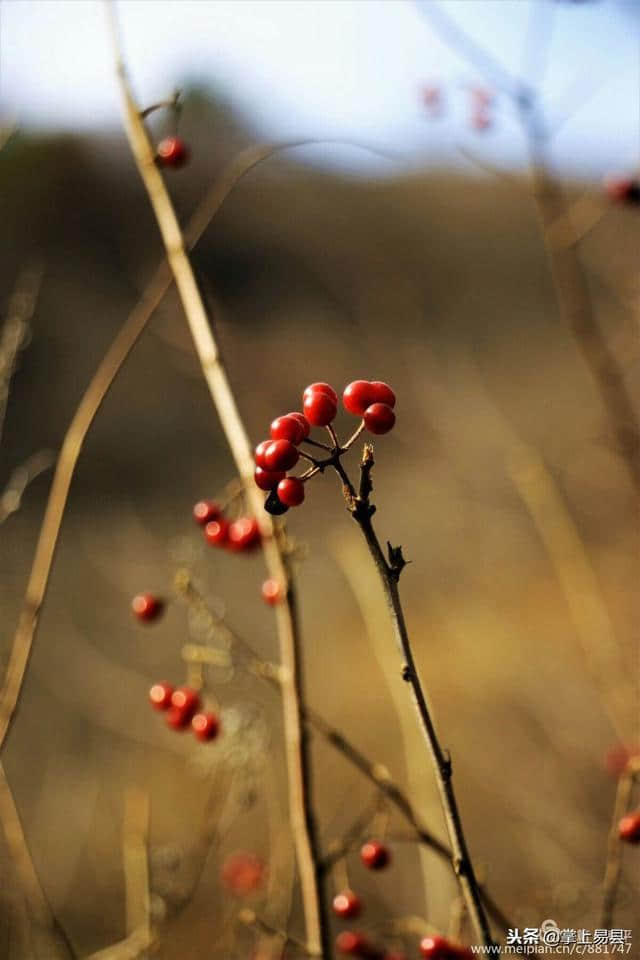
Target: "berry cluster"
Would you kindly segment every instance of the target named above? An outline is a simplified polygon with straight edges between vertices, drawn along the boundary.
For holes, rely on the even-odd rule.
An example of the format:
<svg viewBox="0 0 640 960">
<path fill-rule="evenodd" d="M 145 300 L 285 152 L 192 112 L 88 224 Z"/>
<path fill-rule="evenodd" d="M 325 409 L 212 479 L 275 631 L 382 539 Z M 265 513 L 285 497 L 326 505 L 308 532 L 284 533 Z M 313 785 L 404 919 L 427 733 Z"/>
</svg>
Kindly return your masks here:
<svg viewBox="0 0 640 960">
<path fill-rule="evenodd" d="M 252 550 L 260 544 L 261 536 L 259 527 L 255 518 L 242 515 L 231 521 L 226 518 L 222 507 L 214 501 L 208 500 L 203 500 L 196 503 L 193 508 L 193 517 L 197 524 L 203 527 L 205 538 L 210 545 L 225 548 L 234 552 L 247 552 Z"/>
<path fill-rule="evenodd" d="M 172 730 L 183 731 L 190 728 L 197 739 L 203 742 L 207 742 L 216 738 L 220 731 L 220 721 L 218 716 L 215 712 L 201 710 L 200 698 L 197 692 L 189 687 L 183 687 L 173 688 L 169 683 L 155 683 L 149 691 L 149 701 L 155 709 L 166 712 L 166 723 Z"/>
<path fill-rule="evenodd" d="M 618 831 L 620 839 L 627 843 L 640 844 L 640 810 L 626 815 L 620 820 L 618 827 Z"/>
<path fill-rule="evenodd" d="M 349 384 L 343 392 L 342 403 L 348 412 L 362 418 L 358 431 L 343 445 L 339 444 L 331 424 L 337 415 L 338 395 L 329 384 L 322 382 L 313 383 L 304 390 L 302 397 L 303 412 L 293 412 L 277 417 L 270 426 L 270 438 L 260 442 L 255 451 L 255 481 L 258 487 L 269 494 L 264 507 L 272 514 L 278 515 L 304 502 L 306 481 L 329 465 L 335 464 L 363 429 L 378 436 L 389 432 L 395 424 L 395 394 L 387 384 L 380 381 L 357 380 Z M 327 428 L 332 442 L 331 446 L 309 439 L 312 426 Z M 299 449 L 303 443 L 326 450 L 329 455 L 322 461 Z M 291 476 L 287 473 L 296 466 L 301 457 L 311 463 L 311 468 L 301 476 Z"/>
<path fill-rule="evenodd" d="M 183 167 L 188 161 L 190 157 L 190 152 L 184 140 L 177 136 L 169 136 L 160 141 L 156 149 L 156 160 L 159 165 L 166 168 L 178 169 Z"/>
</svg>

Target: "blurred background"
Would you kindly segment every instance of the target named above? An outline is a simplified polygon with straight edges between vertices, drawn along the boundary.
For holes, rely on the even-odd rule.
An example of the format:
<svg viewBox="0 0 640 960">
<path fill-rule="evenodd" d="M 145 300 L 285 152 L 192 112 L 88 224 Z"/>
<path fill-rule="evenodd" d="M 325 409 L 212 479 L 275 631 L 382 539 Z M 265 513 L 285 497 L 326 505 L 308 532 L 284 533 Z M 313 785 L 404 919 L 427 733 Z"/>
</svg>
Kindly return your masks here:
<svg viewBox="0 0 640 960">
<path fill-rule="evenodd" d="M 601 182 L 605 175 L 637 176 L 639 129 L 638 5 L 632 0 L 376 2 L 134 0 L 117 4 L 125 55 L 137 97 L 143 106 L 182 92 L 180 116 L 160 110 L 148 119 L 154 139 L 178 132 L 190 147 L 190 165 L 165 177 L 183 222 L 237 151 L 257 142 L 321 140 L 271 155 L 237 184 L 193 252 L 241 411 L 256 443 L 276 415 L 298 407 L 306 383 L 327 379 L 339 392 L 353 378 L 385 379 L 398 393 L 396 429 L 376 442 L 375 493 L 379 536 L 402 544 L 410 563 L 401 578 L 408 622 L 444 743 L 451 752 L 462 813 L 479 875 L 516 925 L 535 927 L 550 917 L 563 928 L 597 927 L 619 757 L 638 743 L 637 489 L 588 349 L 569 322 L 575 289 L 559 302 L 550 263 L 575 280 L 633 410 L 637 411 L 640 210 L 610 201 Z M 272 689 L 239 666 L 210 673 L 226 733 L 209 746 L 169 731 L 147 702 L 151 682 L 184 680 L 183 643 L 220 641 L 172 592 L 175 572 L 186 568 L 204 597 L 266 660 L 278 657 L 274 621 L 260 599 L 263 560 L 211 549 L 190 517 L 194 501 L 221 493 L 235 473 L 173 290 L 156 312 L 94 421 L 74 477 L 54 569 L 18 713 L 2 757 L 38 876 L 70 948 L 36 922 L 18 885 L 0 884 L 0 954 L 9 958 L 89 956 L 127 935 L 132 878 L 127 842 L 148 808 L 149 903 L 162 958 L 278 956 L 276 948 L 236 922 L 240 902 L 223 887 L 220 868 L 231 853 L 247 850 L 270 863 L 270 879 L 246 901 L 279 927 L 287 924 L 290 870 L 280 704 Z M 34 456 L 53 457 L 93 372 L 163 256 L 158 232 L 123 133 L 103 6 L 92 0 L 3 0 L 0 10 L 2 388 L 9 390 L 0 442 L 0 614 L 3 667 L 9 655 L 51 479 L 46 469 L 28 485 L 15 511 L 15 471 Z M 300 599 L 309 703 L 408 790 L 430 830 L 445 838 L 436 790 L 422 753 L 375 578 L 333 476 L 316 478 L 289 525 L 301 548 Z M 407 825 L 392 815 L 393 866 L 373 876 L 350 854 L 348 879 L 367 904 L 359 924 L 415 957 L 420 924 L 448 931 L 457 889 L 445 865 L 407 840 Z M 314 739 L 315 801 L 324 845 L 340 839 L 373 799 L 370 785 L 321 739 Z M 522 83 L 537 90 L 545 125 L 544 161 L 568 212 L 547 220 L 532 191 L 529 150 L 516 98 Z M 7 359 L 13 293 L 27 284 L 36 296 L 13 372 Z M 638 911 L 638 868 L 626 850 L 613 925 L 630 928 Z M 162 621 L 143 627 L 130 616 L 130 598 L 145 589 L 171 599 Z M 302 937 L 302 912 L 294 895 L 289 928 Z M 0 844 L 4 877 L 14 875 L 7 846 Z M 342 411 L 336 426 L 346 436 L 354 422 Z M 389 921 L 415 919 L 389 936 Z"/>
</svg>

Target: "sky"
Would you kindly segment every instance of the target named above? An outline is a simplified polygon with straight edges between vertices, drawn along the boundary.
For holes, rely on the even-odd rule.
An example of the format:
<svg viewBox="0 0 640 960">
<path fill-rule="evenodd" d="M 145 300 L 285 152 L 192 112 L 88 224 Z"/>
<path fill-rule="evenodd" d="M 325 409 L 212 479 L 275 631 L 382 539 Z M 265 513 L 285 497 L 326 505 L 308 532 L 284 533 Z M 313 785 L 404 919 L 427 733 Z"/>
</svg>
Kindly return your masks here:
<svg viewBox="0 0 640 960">
<path fill-rule="evenodd" d="M 520 128 L 508 97 L 499 95 L 491 112 L 492 126 L 482 134 L 470 129 L 471 88 L 485 81 L 477 69 L 440 39 L 420 4 L 439 8 L 512 73 L 534 72 L 550 117 L 559 126 L 552 145 L 552 163 L 571 172 L 599 176 L 608 171 L 623 172 L 637 168 L 640 136 L 640 0 L 335 0 L 119 0 L 117 7 L 126 60 L 139 101 L 146 104 L 165 97 L 175 87 L 195 78 L 209 84 L 231 102 L 258 138 L 330 138 L 368 145 L 410 164 L 468 162 L 468 154 L 506 166 L 521 166 L 526 155 Z M 120 109 L 102 0 L 0 0 L 0 108 L 4 122 L 67 129 L 105 128 L 120 123 Z M 355 147 L 334 147 L 319 153 L 319 160 L 355 168 L 386 163 Z M 437 120 L 428 117 L 419 94 L 422 88 L 435 83 L 443 93 L 444 112 Z M 532 36 L 548 37 L 546 57 L 540 58 L 541 43 L 530 43 Z"/>
</svg>

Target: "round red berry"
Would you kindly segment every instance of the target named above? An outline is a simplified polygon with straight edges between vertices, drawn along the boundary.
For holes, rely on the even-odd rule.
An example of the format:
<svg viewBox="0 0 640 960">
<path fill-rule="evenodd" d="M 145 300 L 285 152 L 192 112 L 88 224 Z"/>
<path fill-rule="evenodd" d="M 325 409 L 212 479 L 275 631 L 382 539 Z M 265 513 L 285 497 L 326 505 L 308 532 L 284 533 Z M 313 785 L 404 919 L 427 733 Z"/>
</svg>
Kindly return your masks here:
<svg viewBox="0 0 640 960">
<path fill-rule="evenodd" d="M 262 887 L 266 879 L 267 872 L 264 862 L 254 854 L 238 852 L 227 857 L 221 871 L 221 879 L 224 886 L 234 895 L 240 897 L 248 896 Z"/>
<path fill-rule="evenodd" d="M 170 684 L 164 683 L 156 683 L 150 688 L 149 695 L 150 704 L 156 709 L 161 710 L 167 710 L 171 704 L 171 699 L 174 689 Z"/>
<path fill-rule="evenodd" d="M 364 957 L 370 952 L 370 945 L 368 939 L 361 933 L 350 931 L 343 931 L 336 937 L 336 948 L 341 954 Z"/>
<path fill-rule="evenodd" d="M 221 514 L 221 508 L 216 502 L 208 500 L 197 501 L 193 508 L 193 515 L 194 519 L 199 525 L 204 526 L 208 523 L 218 518 Z"/>
<path fill-rule="evenodd" d="M 372 840 L 364 844 L 361 849 L 360 854 L 362 862 L 367 868 L 375 870 L 383 869 L 387 866 L 391 859 L 389 850 L 385 845 L 377 841 Z"/>
<path fill-rule="evenodd" d="M 298 445 L 304 437 L 304 430 L 302 425 L 297 418 L 289 415 L 277 417 L 271 424 L 270 429 L 270 435 L 273 440 L 278 440 L 282 439 L 290 441 L 293 445 Z"/>
<path fill-rule="evenodd" d="M 289 507 L 294 507 L 299 505 L 304 501 L 305 493 L 304 483 L 298 477 L 286 477 L 277 484 L 277 493 L 280 500 Z"/>
<path fill-rule="evenodd" d="M 200 707 L 200 700 L 197 692 L 191 688 L 186 687 L 180 687 L 174 690 L 171 697 L 171 707 L 182 712 L 186 717 L 188 723 Z"/>
<path fill-rule="evenodd" d="M 263 601 L 269 605 L 274 606 L 282 600 L 284 593 L 281 583 L 277 580 L 273 579 L 268 579 L 263 582 L 261 590 Z"/>
<path fill-rule="evenodd" d="M 256 465 L 261 467 L 267 470 L 267 466 L 265 456 L 267 448 L 271 445 L 272 441 L 271 438 L 260 442 L 256 447 L 254 453 L 254 458 Z"/>
<path fill-rule="evenodd" d="M 264 458 L 266 469 L 274 471 L 286 471 L 294 467 L 299 458 L 299 453 L 295 446 L 289 441 L 285 439 L 280 439 L 272 442 L 267 449 Z"/>
<path fill-rule="evenodd" d="M 371 382 L 363 380 L 356 380 L 349 384 L 345 389 L 343 393 L 343 405 L 348 412 L 358 416 L 362 416 L 367 408 L 379 398 L 374 396 Z"/>
<path fill-rule="evenodd" d="M 162 613 L 164 609 L 164 604 L 162 599 L 149 593 L 137 594 L 132 600 L 131 605 L 133 614 L 142 622 L 151 622 L 157 619 Z"/>
<path fill-rule="evenodd" d="M 420 950 L 421 956 L 430 960 L 452 960 L 456 955 L 455 947 L 445 938 L 439 935 L 430 935 L 423 938 L 420 942 Z"/>
<path fill-rule="evenodd" d="M 337 393 L 331 385 L 323 382 L 317 382 L 306 387 L 303 393 L 303 403 L 307 396 L 318 394 L 323 394 L 330 397 L 337 406 L 338 398 Z"/>
<path fill-rule="evenodd" d="M 303 431 L 303 438 L 308 437 L 310 432 L 310 425 L 303 413 L 299 412 L 293 412 L 286 415 L 295 419 L 296 419 L 299 423 Z"/>
<path fill-rule="evenodd" d="M 634 844 L 640 843 L 640 810 L 625 816 L 619 821 L 619 835 L 620 839 L 626 842 Z"/>
<path fill-rule="evenodd" d="M 308 394 L 304 400 L 303 406 L 305 416 L 310 423 L 316 426 L 325 426 L 332 422 L 336 415 L 337 411 L 337 402 L 330 396 L 325 393 L 317 392 Z"/>
<path fill-rule="evenodd" d="M 274 489 L 283 480 L 286 475 L 284 471 L 274 471 L 266 470 L 261 467 L 257 466 L 254 472 L 254 478 L 257 485 L 261 490 L 266 491 Z"/>
<path fill-rule="evenodd" d="M 378 403 L 385 404 L 391 408 L 395 408 L 396 399 L 395 394 L 389 385 L 381 381 L 371 381 L 371 392 L 372 398 L 371 403 Z"/>
<path fill-rule="evenodd" d="M 207 523 L 204 529 L 205 537 L 208 543 L 214 546 L 224 546 L 227 542 L 229 528 L 229 524 L 222 516 L 217 519 Z"/>
<path fill-rule="evenodd" d="M 335 896 L 332 904 L 334 913 L 341 918 L 353 918 L 360 914 L 362 907 L 362 903 L 359 897 L 351 890 L 344 890 Z"/>
<path fill-rule="evenodd" d="M 256 519 L 252 517 L 241 517 L 229 525 L 228 538 L 227 542 L 229 549 L 237 551 L 244 551 L 252 549 L 259 544 L 261 537 L 259 526 Z"/>
<path fill-rule="evenodd" d="M 190 724 L 190 716 L 182 710 L 174 706 L 170 706 L 166 712 L 166 722 L 169 727 L 175 730 L 185 730 L 189 728 Z"/>
<path fill-rule="evenodd" d="M 392 429 L 395 423 L 395 415 L 391 407 L 383 403 L 374 403 L 365 410 L 364 415 L 364 421 L 366 429 L 373 434 L 380 435 L 387 433 Z"/>
<path fill-rule="evenodd" d="M 206 742 L 216 738 L 220 730 L 220 724 L 218 716 L 214 713 L 210 712 L 199 712 L 194 714 L 191 720 L 191 725 L 194 735 L 201 741 Z"/>
<path fill-rule="evenodd" d="M 158 144 L 157 151 L 157 158 L 160 165 L 177 169 L 185 165 L 189 158 L 189 151 L 184 141 L 179 137 L 174 136 L 165 138 Z"/>
</svg>

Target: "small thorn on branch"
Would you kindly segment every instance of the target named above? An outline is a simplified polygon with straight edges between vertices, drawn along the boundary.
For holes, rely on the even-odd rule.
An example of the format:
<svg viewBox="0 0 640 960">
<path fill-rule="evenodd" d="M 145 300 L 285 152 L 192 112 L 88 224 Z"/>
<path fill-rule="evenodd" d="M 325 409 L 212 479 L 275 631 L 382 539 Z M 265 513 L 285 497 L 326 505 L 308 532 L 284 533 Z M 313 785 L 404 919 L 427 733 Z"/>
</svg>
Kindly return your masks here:
<svg viewBox="0 0 640 960">
<path fill-rule="evenodd" d="M 389 565 L 392 574 L 395 580 L 399 580 L 400 574 L 409 561 L 408 561 L 403 557 L 402 546 L 393 547 L 389 541 L 387 541 L 387 545 Z"/>
</svg>

